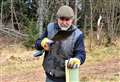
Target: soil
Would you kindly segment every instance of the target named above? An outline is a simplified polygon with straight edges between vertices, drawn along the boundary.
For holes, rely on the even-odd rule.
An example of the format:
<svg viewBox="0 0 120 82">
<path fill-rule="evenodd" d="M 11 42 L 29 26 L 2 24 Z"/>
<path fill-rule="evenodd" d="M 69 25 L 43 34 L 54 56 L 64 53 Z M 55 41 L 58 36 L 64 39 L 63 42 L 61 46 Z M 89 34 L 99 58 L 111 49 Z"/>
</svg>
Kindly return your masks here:
<svg viewBox="0 0 120 82">
<path fill-rule="evenodd" d="M 89 64 L 89 65 L 85 63 L 84 64 L 80 66 L 80 80 L 88 80 L 92 79 L 103 80 L 112 80 L 119 79 L 120 81 L 120 58 L 114 58 L 112 59 L 106 60 L 106 61 L 93 64 Z M 33 70 L 30 70 L 32 71 L 25 73 L 27 72 L 17 74 L 15 75 L 2 75 L 2 70 L 0 73 L 0 78 L 1 78 L 0 82 L 45 82 L 45 76 L 44 71 L 42 67 L 37 67 Z M 5 41 L 6 43 L 6 39 L 2 38 L 0 38 L 0 43 L 3 43 L 3 45 Z M 10 41 L 7 43 L 10 43 L 14 40 L 9 40 L 11 39 L 7 40 L 8 41 Z M 0 60 L 1 62 L 1 57 Z M 117 82 L 119 81 L 114 81 Z M 3 47 L 2 45 L 1 47 Z"/>
<path fill-rule="evenodd" d="M 83 80 L 97 79 L 98 80 L 114 80 L 114 77 L 116 77 L 116 79 L 120 79 L 120 60 L 119 58 L 117 59 L 112 59 L 102 62 L 98 63 L 94 65 L 87 65 L 85 64 L 81 65 L 80 70 L 80 79 Z M 1 78 L 1 82 L 45 82 L 45 77 L 44 72 L 42 68 L 43 67 L 36 67 L 38 68 L 34 68 L 36 69 L 32 71 L 31 72 L 19 74 L 10 76 L 2 76 Z"/>
</svg>

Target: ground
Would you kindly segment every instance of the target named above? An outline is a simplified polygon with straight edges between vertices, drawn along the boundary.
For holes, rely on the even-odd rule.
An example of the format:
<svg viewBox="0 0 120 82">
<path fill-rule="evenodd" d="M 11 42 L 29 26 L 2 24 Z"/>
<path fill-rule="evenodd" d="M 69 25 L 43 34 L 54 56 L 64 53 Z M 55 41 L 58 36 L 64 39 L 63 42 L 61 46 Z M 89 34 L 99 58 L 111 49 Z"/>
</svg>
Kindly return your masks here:
<svg viewBox="0 0 120 82">
<path fill-rule="evenodd" d="M 80 67 L 80 79 L 85 81 L 86 79 L 86 81 L 90 79 L 91 78 L 95 80 L 97 79 L 98 81 L 101 80 L 109 81 L 111 80 L 112 82 L 117 82 L 118 80 L 116 81 L 115 78 L 116 76 L 116 78 L 120 78 L 120 59 L 113 59 L 115 58 L 108 60 L 104 62 L 99 63 L 94 65 L 87 65 L 85 64 Z M 42 68 L 43 67 L 36 67 L 35 69 L 29 72 L 25 73 L 21 73 L 14 75 L 11 76 L 11 75 L 6 76 L 2 76 L 1 81 L 2 82 L 44 82 L 45 77 L 44 72 Z"/>
<path fill-rule="evenodd" d="M 33 50 L 29 50 L 22 46 L 20 46 L 17 44 L 18 45 L 3 46 L 1 44 L 0 49 L 0 82 L 45 82 L 45 76 L 44 71 L 42 67 L 42 63 L 43 57 L 37 58 L 35 58 L 32 56 Z M 80 82 L 120 82 L 120 47 L 118 47 L 114 46 L 116 47 L 98 48 L 92 51 L 87 51 L 87 56 L 86 60 L 84 64 L 80 66 Z"/>
</svg>

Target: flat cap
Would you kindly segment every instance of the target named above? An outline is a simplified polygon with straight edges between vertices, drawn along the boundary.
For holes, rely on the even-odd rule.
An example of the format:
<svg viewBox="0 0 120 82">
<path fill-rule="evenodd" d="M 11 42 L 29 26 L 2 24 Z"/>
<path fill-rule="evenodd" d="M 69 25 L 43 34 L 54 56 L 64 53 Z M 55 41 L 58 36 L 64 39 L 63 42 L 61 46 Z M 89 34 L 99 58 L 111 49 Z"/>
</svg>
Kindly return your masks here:
<svg viewBox="0 0 120 82">
<path fill-rule="evenodd" d="M 65 6 L 61 6 L 58 10 L 57 13 L 57 17 L 63 17 L 70 18 L 74 18 L 74 12 L 72 8 L 66 5 Z"/>
</svg>

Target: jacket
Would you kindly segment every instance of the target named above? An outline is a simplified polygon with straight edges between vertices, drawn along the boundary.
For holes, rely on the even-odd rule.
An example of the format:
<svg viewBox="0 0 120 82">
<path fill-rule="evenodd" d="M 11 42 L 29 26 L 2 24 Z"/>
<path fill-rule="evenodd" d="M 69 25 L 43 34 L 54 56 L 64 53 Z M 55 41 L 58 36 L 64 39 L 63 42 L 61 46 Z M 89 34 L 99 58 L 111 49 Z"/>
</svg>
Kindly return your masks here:
<svg viewBox="0 0 120 82">
<path fill-rule="evenodd" d="M 67 60 L 71 58 L 75 57 L 79 59 L 80 59 L 82 65 L 84 63 L 86 56 L 84 44 L 83 38 L 83 34 L 76 26 L 72 25 L 68 31 L 63 33 L 71 32 L 71 34 L 63 39 L 62 39 L 58 41 L 54 41 L 54 42 L 51 46 L 50 44 L 50 49 L 47 53 L 46 51 L 45 54 L 43 63 L 43 67 L 46 73 L 49 78 L 54 80 L 55 79 L 60 78 L 64 78 L 65 76 L 65 60 Z M 48 24 L 48 25 L 47 29 L 40 38 L 37 39 L 35 43 L 35 47 L 37 50 L 41 50 L 43 49 L 40 45 L 41 41 L 44 37 L 48 37 L 49 39 L 53 39 L 56 34 L 61 31 L 57 23 L 52 23 Z M 61 37 L 65 36 L 65 34 L 60 34 Z"/>
</svg>

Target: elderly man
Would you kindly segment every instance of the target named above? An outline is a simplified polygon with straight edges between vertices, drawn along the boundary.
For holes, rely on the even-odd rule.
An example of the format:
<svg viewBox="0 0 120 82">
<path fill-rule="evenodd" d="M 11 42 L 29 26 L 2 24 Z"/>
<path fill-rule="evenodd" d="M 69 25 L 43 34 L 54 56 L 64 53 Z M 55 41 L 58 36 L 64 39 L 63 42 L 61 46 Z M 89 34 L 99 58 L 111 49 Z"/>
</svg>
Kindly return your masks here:
<svg viewBox="0 0 120 82">
<path fill-rule="evenodd" d="M 74 17 L 74 13 L 72 8 L 68 6 L 61 6 L 57 12 L 57 22 L 49 23 L 47 27 L 47 29 L 41 36 L 41 37 L 36 40 L 35 44 L 35 48 L 38 50 L 44 50 L 45 52 L 43 64 L 43 67 L 45 71 L 46 77 L 46 82 L 66 82 L 65 79 L 65 60 L 68 60 L 68 62 L 67 66 L 72 69 L 73 68 L 79 68 L 80 65 L 84 63 L 86 57 L 83 38 L 83 34 L 74 24 L 73 26 Z"/>
</svg>

